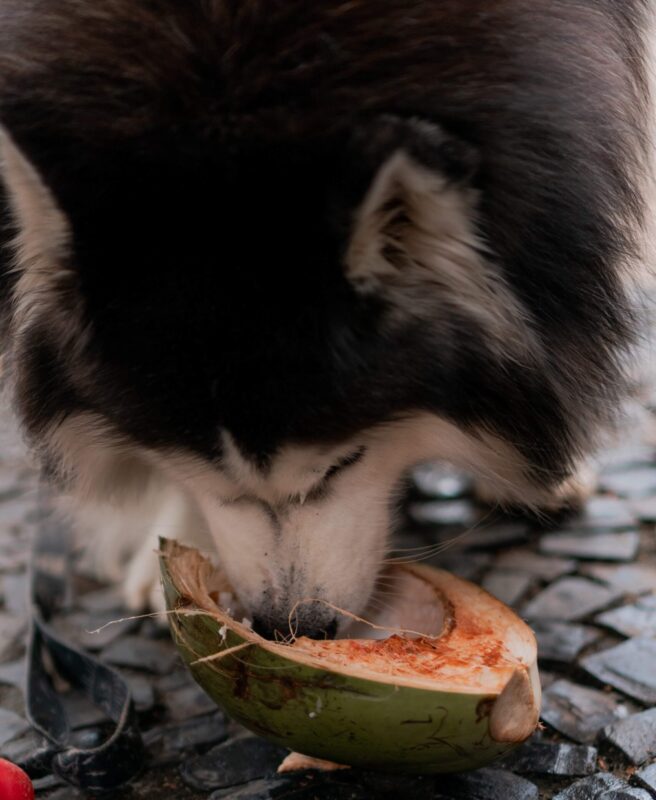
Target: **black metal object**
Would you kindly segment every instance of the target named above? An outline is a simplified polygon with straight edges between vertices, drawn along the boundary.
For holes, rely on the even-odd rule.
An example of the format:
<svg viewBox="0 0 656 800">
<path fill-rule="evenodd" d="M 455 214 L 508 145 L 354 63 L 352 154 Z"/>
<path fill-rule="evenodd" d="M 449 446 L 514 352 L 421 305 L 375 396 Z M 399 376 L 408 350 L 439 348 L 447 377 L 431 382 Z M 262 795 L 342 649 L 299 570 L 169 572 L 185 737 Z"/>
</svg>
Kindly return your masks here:
<svg viewBox="0 0 656 800">
<path fill-rule="evenodd" d="M 26 707 L 29 721 L 47 743 L 20 765 L 34 779 L 53 772 L 67 783 L 87 791 L 100 792 L 112 790 L 132 779 L 143 767 L 147 759 L 128 685 L 119 673 L 78 648 L 72 646 L 57 635 L 47 622 L 56 610 L 70 603 L 70 530 L 51 505 L 45 490 L 41 495 L 39 527 L 33 549 L 30 586 L 31 617 L 27 656 Z M 86 698 L 106 715 L 108 722 L 91 730 L 75 732 L 57 687 L 62 681 L 83 693 Z"/>
</svg>

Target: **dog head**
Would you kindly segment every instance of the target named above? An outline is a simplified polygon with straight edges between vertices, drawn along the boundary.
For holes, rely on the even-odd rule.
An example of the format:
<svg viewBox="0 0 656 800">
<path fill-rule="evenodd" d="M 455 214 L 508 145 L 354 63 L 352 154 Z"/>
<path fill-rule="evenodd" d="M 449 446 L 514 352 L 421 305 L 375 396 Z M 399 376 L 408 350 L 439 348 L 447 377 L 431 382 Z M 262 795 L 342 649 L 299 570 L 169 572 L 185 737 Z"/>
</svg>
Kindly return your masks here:
<svg viewBox="0 0 656 800">
<path fill-rule="evenodd" d="M 544 165 L 511 125 L 506 129 L 519 151 L 495 156 L 480 108 L 470 107 L 473 143 L 435 121 L 436 114 L 388 113 L 390 80 L 379 63 L 381 93 L 363 84 L 360 95 L 377 101 L 337 118 L 329 106 L 317 114 L 287 64 L 285 95 L 271 74 L 254 111 L 245 87 L 258 83 L 244 66 L 225 103 L 202 67 L 185 64 L 183 89 L 164 48 L 140 39 L 142 60 L 134 62 L 96 40 L 97 52 L 60 21 L 70 47 L 57 65 L 35 62 L 59 86 L 59 113 L 46 117 L 50 94 L 17 99 L 22 80 L 4 90 L 3 177 L 13 222 L 11 271 L 5 273 L 8 360 L 23 421 L 53 474 L 80 494 L 115 490 L 138 462 L 156 467 L 181 484 L 202 510 L 229 575 L 245 605 L 266 631 L 285 630 L 293 607 L 301 633 L 333 632 L 336 606 L 359 612 L 375 590 L 402 476 L 412 464 L 435 456 L 455 461 L 496 482 L 500 494 L 538 503 L 542 491 L 562 480 L 598 425 L 618 384 L 614 353 L 624 340 L 623 298 L 616 274 L 619 229 L 602 196 L 617 177 L 597 164 L 598 185 L 571 184 L 581 152 L 564 153 L 563 172 L 519 202 L 511 190 L 545 174 Z M 551 226 L 572 192 L 580 215 L 596 224 L 579 235 L 570 219 L 557 242 Z M 563 256 L 576 280 L 545 272 Z M 84 91 L 79 80 L 90 62 L 97 71 Z M 188 19 L 176 29 L 189 51 Z M 78 25 L 88 33 L 98 21 L 92 14 Z M 523 111 L 530 122 L 541 113 L 530 105 Z M 592 286 L 599 306 L 585 305 Z M 575 124 L 563 109 L 563 130 Z M 222 65 L 222 80 L 230 81 L 230 65 Z M 127 67 L 119 73 L 107 52 Z M 462 84 L 475 97 L 473 77 Z M 305 96 L 302 113 L 293 104 Z"/>
</svg>

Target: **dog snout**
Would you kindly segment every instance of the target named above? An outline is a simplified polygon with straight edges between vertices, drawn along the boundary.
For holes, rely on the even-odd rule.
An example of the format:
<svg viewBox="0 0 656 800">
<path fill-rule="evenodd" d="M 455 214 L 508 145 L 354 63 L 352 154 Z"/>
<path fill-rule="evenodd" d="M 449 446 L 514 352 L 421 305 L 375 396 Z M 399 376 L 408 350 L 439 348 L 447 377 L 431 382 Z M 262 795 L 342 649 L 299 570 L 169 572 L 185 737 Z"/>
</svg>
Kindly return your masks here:
<svg viewBox="0 0 656 800">
<path fill-rule="evenodd" d="M 300 609 L 287 613 L 274 613 L 270 610 L 266 610 L 254 615 L 252 625 L 255 632 L 266 639 L 275 640 L 289 639 L 291 637 L 298 638 L 303 636 L 314 639 L 333 639 L 337 631 L 337 620 L 335 616 L 323 614 L 313 609 Z"/>
</svg>

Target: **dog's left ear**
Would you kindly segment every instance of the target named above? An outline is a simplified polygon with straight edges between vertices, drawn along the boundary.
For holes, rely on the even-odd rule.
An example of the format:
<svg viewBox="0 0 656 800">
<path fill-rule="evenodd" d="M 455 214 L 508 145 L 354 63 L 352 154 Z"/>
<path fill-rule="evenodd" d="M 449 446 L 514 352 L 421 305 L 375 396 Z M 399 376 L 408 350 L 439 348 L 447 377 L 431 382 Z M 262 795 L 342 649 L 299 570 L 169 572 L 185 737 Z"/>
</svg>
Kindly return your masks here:
<svg viewBox="0 0 656 800">
<path fill-rule="evenodd" d="M 6 189 L 10 212 L 16 231 L 16 265 L 22 273 L 31 270 L 42 271 L 50 264 L 53 269 L 61 266 L 61 261 L 68 251 L 71 239 L 69 222 L 37 169 L 19 147 L 6 129 L 0 125 L 0 177 Z"/>
<path fill-rule="evenodd" d="M 487 270 L 481 263 L 483 247 L 476 230 L 475 219 L 477 193 L 472 187 L 472 178 L 478 168 L 478 154 L 473 147 L 444 131 L 440 126 L 423 120 L 384 116 L 373 121 L 354 135 L 354 149 L 373 171 L 374 178 L 357 212 L 346 256 L 347 276 L 360 291 L 379 291 L 411 285 L 436 284 L 446 291 L 460 292 L 461 301 L 471 293 L 480 294 L 481 271 Z"/>
</svg>

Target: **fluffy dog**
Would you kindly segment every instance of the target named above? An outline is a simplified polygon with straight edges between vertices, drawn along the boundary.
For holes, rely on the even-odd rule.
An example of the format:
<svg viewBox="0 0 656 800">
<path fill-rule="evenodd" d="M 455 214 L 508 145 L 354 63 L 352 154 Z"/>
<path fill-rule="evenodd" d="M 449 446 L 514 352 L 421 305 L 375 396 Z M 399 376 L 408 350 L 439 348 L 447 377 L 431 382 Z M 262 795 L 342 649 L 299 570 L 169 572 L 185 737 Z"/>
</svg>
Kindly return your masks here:
<svg viewBox="0 0 656 800">
<path fill-rule="evenodd" d="M 285 629 L 297 599 L 314 598 L 359 612 L 371 598 L 385 554 L 398 486 L 409 466 L 430 458 L 446 458 L 475 472 L 500 501 L 540 506 L 565 489 L 610 424 L 626 387 L 623 366 L 638 329 L 631 281 L 644 258 L 650 161 L 649 34 L 651 23 L 648 0 L 316 0 L 0 0 L 0 108 L 3 186 L 1 285 L 6 372 L 17 410 L 48 475 L 80 505 L 88 527 L 98 529 L 91 552 L 104 572 L 122 578 L 131 605 L 143 604 L 155 581 L 155 533 L 212 541 L 257 629 L 267 635 Z M 300 605 L 295 628 L 310 636 L 333 635 L 338 625 L 327 603 Z"/>
</svg>

